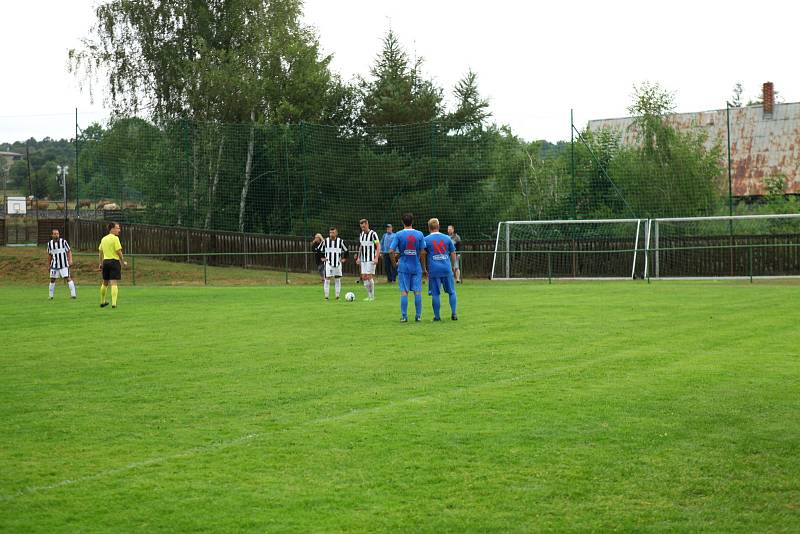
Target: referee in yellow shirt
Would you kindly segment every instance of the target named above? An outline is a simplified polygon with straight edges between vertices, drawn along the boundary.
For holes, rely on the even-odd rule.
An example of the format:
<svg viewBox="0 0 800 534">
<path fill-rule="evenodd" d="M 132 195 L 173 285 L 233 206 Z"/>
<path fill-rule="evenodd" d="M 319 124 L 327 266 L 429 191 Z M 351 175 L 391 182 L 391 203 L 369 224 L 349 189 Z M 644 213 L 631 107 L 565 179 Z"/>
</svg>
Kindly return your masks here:
<svg viewBox="0 0 800 534">
<path fill-rule="evenodd" d="M 100 260 L 99 269 L 102 273 L 103 281 L 100 290 L 100 308 L 108 306 L 107 295 L 107 286 L 111 284 L 111 302 L 112 308 L 116 308 L 117 304 L 118 290 L 117 281 L 121 279 L 121 269 L 122 265 L 128 266 L 123 257 L 122 247 L 118 236 L 121 230 L 120 226 L 117 222 L 112 222 L 108 224 L 109 233 L 101 240 L 99 247 L 99 258 Z"/>
</svg>

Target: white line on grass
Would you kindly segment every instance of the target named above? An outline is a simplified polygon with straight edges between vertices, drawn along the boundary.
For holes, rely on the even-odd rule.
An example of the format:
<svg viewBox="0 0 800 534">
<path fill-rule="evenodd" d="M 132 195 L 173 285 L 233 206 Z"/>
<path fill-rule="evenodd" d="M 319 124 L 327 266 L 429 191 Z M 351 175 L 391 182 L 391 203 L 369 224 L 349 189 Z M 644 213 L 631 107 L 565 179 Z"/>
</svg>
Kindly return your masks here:
<svg viewBox="0 0 800 534">
<path fill-rule="evenodd" d="M 590 366 L 609 360 L 620 359 L 619 354 L 582 362 L 577 365 L 567 365 L 546 371 L 517 376 L 478 384 L 471 386 L 461 386 L 427 395 L 408 398 L 368 408 L 354 409 L 344 413 L 308 420 L 292 426 L 267 432 L 251 433 L 232 440 L 216 442 L 208 445 L 190 448 L 180 452 L 130 463 L 126 465 L 71 479 L 65 479 L 52 484 L 26 487 L 12 494 L 0 495 L 0 502 L 9 501 L 32 494 L 75 485 L 121 474 L 141 468 L 181 459 L 188 458 L 231 447 L 250 443 L 277 431 L 285 431 L 311 425 L 317 425 L 383 411 L 407 404 L 423 404 L 435 398 L 463 392 L 483 389 L 550 376 L 562 372 Z"/>
</svg>

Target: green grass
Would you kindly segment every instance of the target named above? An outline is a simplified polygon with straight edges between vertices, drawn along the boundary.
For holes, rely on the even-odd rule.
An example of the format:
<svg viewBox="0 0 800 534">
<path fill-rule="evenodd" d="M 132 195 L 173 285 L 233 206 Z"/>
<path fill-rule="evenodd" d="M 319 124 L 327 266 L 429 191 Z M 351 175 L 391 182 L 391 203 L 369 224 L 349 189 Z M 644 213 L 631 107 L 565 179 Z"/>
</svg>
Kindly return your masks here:
<svg viewBox="0 0 800 534">
<path fill-rule="evenodd" d="M 135 257 L 129 254 L 128 259 L 129 266 L 124 269 L 123 280 L 128 283 L 151 286 L 157 285 L 202 286 L 206 284 L 218 286 L 232 285 L 236 286 L 249 285 L 286 285 L 288 280 L 289 284 L 298 285 L 319 284 L 318 274 L 298 273 L 252 268 L 203 266 L 200 258 L 195 258 L 196 263 L 160 260 L 149 257 Z M 45 247 L 0 247 L 0 285 L 27 285 L 40 284 L 48 275 L 47 253 Z M 71 273 L 78 284 L 99 284 L 98 259 L 96 253 L 76 252 L 72 255 L 74 263 L 71 268 Z"/>
<path fill-rule="evenodd" d="M 424 323 L 400 325 L 396 289 L 379 286 L 377 302 L 322 302 L 320 287 L 190 288 L 122 287 L 119 309 L 98 309 L 95 285 L 79 287 L 79 300 L 69 301 L 61 285 L 53 302 L 46 301 L 46 287 L 3 285 L 0 367 L 0 531 L 95 531 L 463 531 L 638 530 L 771 532 L 798 531 L 800 520 L 800 334 L 798 327 L 800 286 L 771 283 L 608 283 L 556 284 L 468 284 L 460 287 L 460 322 L 431 323 L 427 296 Z"/>
</svg>

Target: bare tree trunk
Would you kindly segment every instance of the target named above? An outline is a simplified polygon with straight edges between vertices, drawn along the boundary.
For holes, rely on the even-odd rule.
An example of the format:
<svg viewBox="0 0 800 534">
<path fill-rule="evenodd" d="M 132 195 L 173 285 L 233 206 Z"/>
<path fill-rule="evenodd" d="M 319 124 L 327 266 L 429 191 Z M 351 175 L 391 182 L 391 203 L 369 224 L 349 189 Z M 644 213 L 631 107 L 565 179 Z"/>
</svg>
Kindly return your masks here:
<svg viewBox="0 0 800 534">
<path fill-rule="evenodd" d="M 210 225 L 215 198 L 216 191 L 218 183 L 221 164 L 221 160 L 223 153 L 224 144 L 225 140 L 222 136 L 219 146 L 215 172 L 211 181 L 208 205 L 204 226 L 207 231 L 210 227 Z"/>
<path fill-rule="evenodd" d="M 239 216 L 239 231 L 244 233 L 244 221 L 246 202 L 249 187 L 251 180 L 252 168 L 252 164 L 254 149 L 255 111 L 251 111 L 251 128 L 249 140 L 244 181 L 241 194 Z"/>
</svg>

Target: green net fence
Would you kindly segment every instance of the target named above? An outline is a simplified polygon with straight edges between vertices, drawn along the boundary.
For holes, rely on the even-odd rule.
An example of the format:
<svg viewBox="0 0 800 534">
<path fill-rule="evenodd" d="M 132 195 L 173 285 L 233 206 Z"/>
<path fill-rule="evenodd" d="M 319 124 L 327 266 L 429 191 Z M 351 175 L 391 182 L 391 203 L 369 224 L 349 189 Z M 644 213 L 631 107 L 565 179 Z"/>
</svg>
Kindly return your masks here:
<svg viewBox="0 0 800 534">
<path fill-rule="evenodd" d="M 719 151 L 701 151 L 683 144 L 655 157 L 619 146 L 612 134 L 578 135 L 574 144 L 525 143 L 503 129 L 457 130 L 442 122 L 352 130 L 313 124 L 280 125 L 218 124 L 179 122 L 158 126 L 139 119 L 123 119 L 104 132 L 87 130 L 79 141 L 78 174 L 74 188 L 77 215 L 85 217 L 117 211 L 122 221 L 217 230 L 307 236 L 336 225 L 344 236 L 354 236 L 359 218 L 369 218 L 375 228 L 388 222 L 398 225 L 401 212 L 412 211 L 419 223 L 432 216 L 455 226 L 465 240 L 493 240 L 498 220 L 640 218 L 713 215 L 728 212 L 724 163 Z"/>
<path fill-rule="evenodd" d="M 306 124 L 279 126 L 226 125 L 178 123 L 159 128 L 135 118 L 120 122 L 101 137 L 80 140 L 77 193 L 82 217 L 117 211 L 122 221 L 229 231 L 308 236 L 336 225 L 343 235 L 351 237 L 357 232 L 359 219 L 368 218 L 375 227 L 391 222 L 397 226 L 402 212 L 412 211 L 419 222 L 433 216 L 464 231 L 472 240 L 491 239 L 498 218 L 528 214 L 519 193 L 530 194 L 520 163 L 498 152 L 499 136 L 459 134 L 438 123 L 368 129 L 355 133 L 334 127 Z"/>
<path fill-rule="evenodd" d="M 511 236 L 503 235 L 506 251 L 517 246 L 525 258 L 496 257 L 499 223 L 506 221 L 579 221 L 634 220 L 800 212 L 796 199 L 783 193 L 777 176 L 761 198 L 731 198 L 724 148 L 695 134 L 670 131 L 649 143 L 630 144 L 612 130 L 573 130 L 573 142 L 525 142 L 505 127 L 460 127 L 445 121 L 384 127 L 341 127 L 306 123 L 281 125 L 204 123 L 184 121 L 157 124 L 138 118 L 121 118 L 104 127 L 95 124 L 79 132 L 68 177 L 66 205 L 45 198 L 58 198 L 58 191 L 38 195 L 31 206 L 41 219 L 80 221 L 73 236 L 88 249 L 106 220 L 116 220 L 128 226 L 129 251 L 142 254 L 185 254 L 188 259 L 219 265 L 278 267 L 309 272 L 309 240 L 334 225 L 345 240 L 353 241 L 359 233 L 358 220 L 366 217 L 380 234 L 388 222 L 399 228 L 401 213 L 413 212 L 417 228 L 425 229 L 425 220 L 436 216 L 444 226 L 453 225 L 464 242 L 465 273 L 489 277 L 493 270 L 523 276 L 643 276 L 650 225 L 621 224 L 512 226 Z M 682 238 L 736 237 L 740 246 L 752 239 L 795 243 L 797 220 L 788 222 L 661 224 L 659 248 L 689 246 L 668 236 L 673 226 Z M 269 252 L 277 256 L 210 260 L 208 254 L 251 254 Z M 763 272 L 800 272 L 794 254 L 781 267 Z M 734 272 L 732 259 L 717 272 Z M 662 273 L 668 261 L 661 255 Z"/>
</svg>

